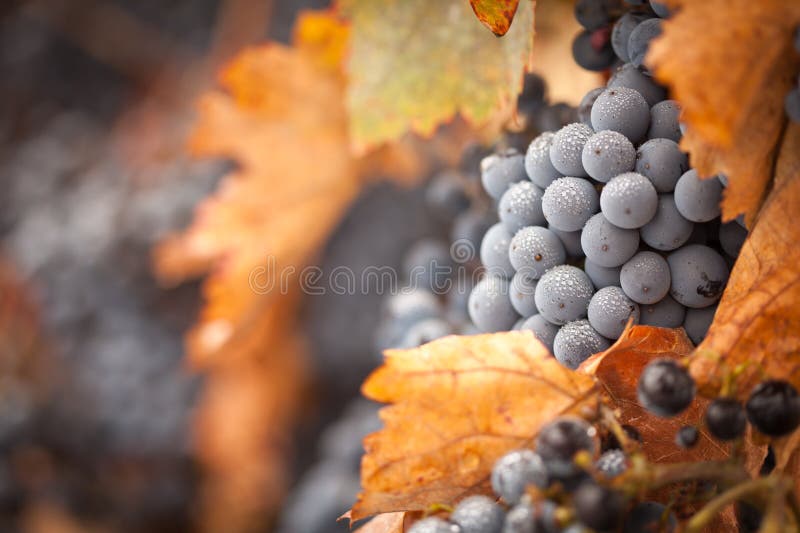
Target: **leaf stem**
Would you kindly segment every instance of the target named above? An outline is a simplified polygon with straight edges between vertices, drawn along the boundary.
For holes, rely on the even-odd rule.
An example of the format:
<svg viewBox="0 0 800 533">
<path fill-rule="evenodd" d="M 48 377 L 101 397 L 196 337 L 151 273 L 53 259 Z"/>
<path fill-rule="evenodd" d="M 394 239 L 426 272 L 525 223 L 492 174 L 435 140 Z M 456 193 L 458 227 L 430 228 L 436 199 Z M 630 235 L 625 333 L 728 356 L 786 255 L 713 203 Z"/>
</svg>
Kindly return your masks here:
<svg viewBox="0 0 800 533">
<path fill-rule="evenodd" d="M 685 533 L 695 533 L 699 532 L 711 522 L 725 507 L 738 501 L 750 494 L 757 493 L 763 489 L 771 487 L 775 483 L 769 478 L 760 478 L 752 481 L 742 483 L 722 493 L 710 501 L 691 518 L 688 522 L 685 529 Z"/>
</svg>

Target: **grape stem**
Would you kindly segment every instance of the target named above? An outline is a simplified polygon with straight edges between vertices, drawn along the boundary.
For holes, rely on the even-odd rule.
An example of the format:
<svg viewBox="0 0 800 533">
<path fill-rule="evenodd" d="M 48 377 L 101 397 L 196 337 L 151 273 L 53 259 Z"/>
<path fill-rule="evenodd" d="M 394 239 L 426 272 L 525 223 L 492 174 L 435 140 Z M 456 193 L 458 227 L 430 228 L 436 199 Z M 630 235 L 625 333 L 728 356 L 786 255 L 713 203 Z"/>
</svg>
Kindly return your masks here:
<svg viewBox="0 0 800 533">
<path fill-rule="evenodd" d="M 710 501 L 687 522 L 684 533 L 700 533 L 720 513 L 728 506 L 738 501 L 745 500 L 749 496 L 757 496 L 764 493 L 771 494 L 770 502 L 767 514 L 759 531 L 761 533 L 778 533 L 783 530 L 784 518 L 787 500 L 791 491 L 791 484 L 784 476 L 770 476 L 741 483 L 722 493 Z"/>
<path fill-rule="evenodd" d="M 627 479 L 640 484 L 647 489 L 656 489 L 670 484 L 698 480 L 696 479 L 713 480 L 729 485 L 741 483 L 749 478 L 741 464 L 728 461 L 707 461 L 695 463 L 677 463 L 665 465 L 652 465 L 637 473 L 633 472 Z"/>
</svg>

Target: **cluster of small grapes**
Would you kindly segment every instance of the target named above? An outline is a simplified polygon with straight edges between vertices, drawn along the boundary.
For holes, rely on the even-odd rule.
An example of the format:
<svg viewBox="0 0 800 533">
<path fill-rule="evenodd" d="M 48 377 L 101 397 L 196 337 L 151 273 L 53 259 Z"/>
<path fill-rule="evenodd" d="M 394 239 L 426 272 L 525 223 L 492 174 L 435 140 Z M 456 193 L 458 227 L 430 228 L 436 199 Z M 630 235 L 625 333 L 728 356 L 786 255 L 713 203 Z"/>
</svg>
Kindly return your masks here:
<svg viewBox="0 0 800 533">
<path fill-rule="evenodd" d="M 425 198 L 428 211 L 439 221 L 452 245 L 448 246 L 445 239 L 425 238 L 414 243 L 406 253 L 403 262 L 403 281 L 401 290 L 385 299 L 382 320 L 377 332 L 377 354 L 388 348 L 412 348 L 450 334 L 471 334 L 476 332 L 467 311 L 467 300 L 473 285 L 473 274 L 478 264 L 475 256 L 484 234 L 499 221 L 490 199 L 483 193 L 479 184 L 480 176 L 476 171 L 479 163 L 491 150 L 477 145 L 471 145 L 463 151 L 460 169 L 446 169 L 434 176 L 426 187 Z M 575 109 L 562 103 L 549 104 L 544 81 L 539 75 L 530 74 L 526 76 L 523 90 L 518 100 L 518 106 L 523 125 L 522 131 L 506 132 L 499 143 L 504 154 L 518 154 L 516 146 L 525 147 L 543 126 L 559 128 L 575 119 Z"/>
<path fill-rule="evenodd" d="M 569 533 L 615 531 L 635 533 L 646 531 L 676 531 L 678 524 L 675 510 L 655 501 L 639 501 L 616 480 L 633 466 L 632 456 L 628 456 L 613 438 L 602 438 L 599 430 L 580 418 L 566 416 L 556 419 L 543 427 L 536 439 L 534 449 L 522 449 L 509 452 L 498 460 L 492 471 L 491 484 L 500 501 L 484 496 L 473 496 L 460 501 L 447 520 L 433 516 L 419 521 L 410 529 L 410 533 L 531 533 L 540 531 Z M 703 424 L 711 435 L 721 441 L 731 441 L 742 436 L 748 419 L 756 430 L 770 437 L 783 437 L 800 427 L 800 398 L 793 386 L 784 381 L 768 380 L 755 387 L 744 406 L 731 397 L 720 397 L 709 403 Z M 660 359 L 649 363 L 640 377 L 638 388 L 639 401 L 657 416 L 670 417 L 679 414 L 687 408 L 695 397 L 695 384 L 687 371 L 672 359 Z M 685 449 L 698 442 L 698 428 L 686 425 L 676 434 L 676 443 Z"/>
<path fill-rule="evenodd" d="M 499 459 L 492 470 L 491 479 L 492 488 L 500 501 L 484 496 L 472 496 L 461 501 L 446 520 L 435 517 L 420 520 L 410 529 L 410 533 L 510 533 L 557 532 L 570 533 L 616 531 L 621 526 L 624 533 L 660 530 L 658 525 L 669 524 L 673 529 L 677 524 L 676 519 L 663 504 L 651 501 L 632 503 L 622 492 L 607 487 L 608 482 L 628 470 L 628 459 L 620 448 L 610 448 L 599 454 L 600 441 L 597 429 L 580 418 L 564 416 L 543 427 L 536 439 L 534 449 L 522 449 L 511 451 Z"/>
<path fill-rule="evenodd" d="M 784 104 L 786 115 L 794 122 L 800 122 L 800 73 L 796 78 L 794 87 L 789 92 L 786 96 Z M 800 26 L 795 31 L 793 40 L 794 48 L 797 53 L 800 53 Z"/>
<path fill-rule="evenodd" d="M 496 199 L 500 222 L 486 231 L 479 254 L 488 275 L 476 285 L 469 299 L 469 314 L 480 331 L 531 330 L 566 367 L 575 368 L 591 354 L 603 350 L 622 333 L 629 319 L 644 325 L 685 328 L 693 342 L 698 343 L 705 337 L 734 261 L 748 233 L 739 220 L 720 225 L 720 199 L 727 180 L 723 175 L 701 180 L 677 144 L 682 135 L 679 122 L 680 109 L 639 65 L 631 61 L 618 69 L 605 86 L 588 92 L 578 110 L 579 121 L 535 137 L 525 155 L 499 152 L 481 161 L 482 183 L 489 195 Z M 636 37 L 639 26 L 655 20 L 650 13 L 626 13 L 614 26 L 612 36 L 628 31 Z M 633 56 L 634 38 L 624 48 L 612 37 L 613 48 L 622 60 Z"/>
</svg>

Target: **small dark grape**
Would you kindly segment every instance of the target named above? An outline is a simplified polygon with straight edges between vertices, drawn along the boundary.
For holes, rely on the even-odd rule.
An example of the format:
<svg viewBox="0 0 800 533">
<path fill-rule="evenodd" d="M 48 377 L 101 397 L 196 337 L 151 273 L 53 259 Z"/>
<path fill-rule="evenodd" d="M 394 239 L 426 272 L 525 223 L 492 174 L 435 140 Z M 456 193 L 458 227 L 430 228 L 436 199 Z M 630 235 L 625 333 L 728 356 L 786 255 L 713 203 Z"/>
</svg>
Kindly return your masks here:
<svg viewBox="0 0 800 533">
<path fill-rule="evenodd" d="M 640 375 L 637 390 L 638 399 L 641 405 L 658 416 L 669 417 L 676 415 L 685 410 L 691 403 L 694 398 L 696 390 L 695 382 L 686 370 L 670 359 L 657 359 L 646 366 Z"/>
<path fill-rule="evenodd" d="M 628 468 L 626 454 L 620 449 L 613 449 L 605 452 L 599 457 L 595 464 L 596 469 L 607 478 L 613 478 L 618 476 L 625 472 Z"/>
<path fill-rule="evenodd" d="M 534 485 L 540 488 L 545 488 L 548 484 L 547 470 L 541 457 L 531 450 L 524 449 L 510 452 L 499 459 L 493 467 L 491 475 L 491 482 L 494 492 L 506 502 L 512 505 L 518 503 L 528 485 Z"/>
<path fill-rule="evenodd" d="M 563 416 L 547 424 L 540 430 L 535 442 L 536 451 L 541 456 L 550 472 L 558 476 L 567 476 L 576 472 L 577 468 L 573 463 L 573 456 L 581 451 L 586 451 L 593 455 L 596 447 L 594 438 L 596 431 L 593 427 L 580 418 L 569 416 Z"/>
<path fill-rule="evenodd" d="M 598 531 L 607 531 L 615 529 L 621 521 L 626 503 L 626 500 L 622 493 L 590 482 L 582 484 L 573 495 L 573 502 L 578 519 L 587 526 Z"/>
<path fill-rule="evenodd" d="M 692 448 L 697 442 L 699 437 L 699 433 L 696 427 L 692 426 L 683 426 L 677 431 L 675 440 L 677 445 L 683 448 Z"/>
<path fill-rule="evenodd" d="M 751 393 L 746 405 L 747 416 L 751 424 L 761 433 L 774 437 L 786 435 L 795 431 L 800 423 L 800 399 L 796 390 L 789 382 L 778 380 L 768 380 L 758 384 Z"/>
<path fill-rule="evenodd" d="M 722 397 L 712 401 L 707 408 L 705 415 L 705 422 L 708 429 L 711 434 L 718 439 L 724 441 L 733 440 L 739 437 L 743 434 L 746 427 L 746 419 L 745 412 L 741 404 L 737 400 L 727 397 Z"/>
</svg>

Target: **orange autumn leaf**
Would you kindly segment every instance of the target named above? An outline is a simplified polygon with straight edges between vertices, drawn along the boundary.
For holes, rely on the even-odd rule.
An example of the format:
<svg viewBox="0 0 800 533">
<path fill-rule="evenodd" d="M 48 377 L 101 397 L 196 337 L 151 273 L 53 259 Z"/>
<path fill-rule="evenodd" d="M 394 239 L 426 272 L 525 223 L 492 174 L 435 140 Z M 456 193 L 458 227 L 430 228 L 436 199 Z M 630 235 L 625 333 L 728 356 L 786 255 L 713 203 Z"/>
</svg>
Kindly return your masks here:
<svg viewBox="0 0 800 533">
<path fill-rule="evenodd" d="M 736 385 L 739 397 L 744 399 L 755 385 L 766 377 L 787 379 L 800 389 L 800 311 L 797 306 L 800 296 L 800 250 L 797 245 L 800 234 L 800 226 L 791 222 L 800 208 L 800 125 L 791 124 L 785 135 L 776 171 L 774 186 L 760 213 L 758 221 L 742 248 L 708 334 L 693 357 L 691 368 L 693 374 L 710 395 L 719 391 L 725 372 L 737 371 Z"/>
<path fill-rule="evenodd" d="M 470 4 L 477 18 L 497 36 L 503 36 L 509 29 L 516 13 L 519 4 L 519 0 L 470 0 Z"/>
<path fill-rule="evenodd" d="M 199 103 L 199 117 L 190 146 L 196 155 L 234 158 L 238 167 L 225 178 L 216 194 L 199 207 L 194 223 L 185 233 L 168 238 L 155 252 L 155 269 L 164 283 L 175 283 L 204 272 L 211 272 L 202 288 L 206 302 L 199 320 L 187 338 L 188 358 L 208 375 L 196 422 L 199 456 L 205 470 L 201 504 L 203 528 L 207 531 L 250 531 L 278 507 L 289 480 L 287 453 L 291 448 L 291 431 L 299 416 L 306 383 L 305 348 L 298 331 L 298 295 L 296 278 L 289 276 L 287 286 L 271 285 L 285 268 L 300 269 L 310 261 L 359 190 L 358 164 L 349 153 L 343 78 L 334 64 L 345 31 L 323 16 L 302 16 L 297 35 L 310 40 L 293 48 L 272 44 L 243 51 L 221 74 L 221 89 L 205 94 Z"/>
<path fill-rule="evenodd" d="M 744 212 L 747 225 L 751 227 L 768 191 L 779 142 L 786 119 L 783 107 L 784 97 L 794 82 L 800 65 L 800 55 L 793 49 L 792 36 L 800 21 L 800 3 L 777 0 L 724 0 L 684 1 L 675 2 L 675 15 L 663 23 L 663 35 L 652 43 L 646 61 L 658 79 L 669 86 L 673 97 L 682 104 L 682 119 L 689 127 L 680 145 L 690 153 L 692 166 L 703 176 L 725 173 L 731 183 L 724 193 L 723 220 L 729 220 Z"/>
<path fill-rule="evenodd" d="M 663 463 L 722 459 L 729 456 L 729 451 L 701 428 L 697 445 L 687 450 L 678 447 L 675 441 L 675 433 L 684 425 L 699 425 L 709 400 L 697 397 L 686 411 L 672 418 L 662 418 L 651 413 L 639 404 L 637 397 L 637 386 L 639 377 L 644 367 L 652 360 L 665 357 L 679 359 L 689 355 L 694 347 L 683 329 L 670 329 L 645 326 L 635 326 L 626 330 L 612 347 L 589 358 L 579 367 L 578 371 L 596 377 L 603 386 L 605 402 L 616 410 L 619 423 L 635 428 L 641 438 L 641 450 L 650 462 Z"/>
<path fill-rule="evenodd" d="M 371 399 L 392 404 L 381 411 L 384 429 L 365 438 L 366 453 L 362 462 L 362 492 L 352 510 L 352 519 L 357 520 L 377 513 L 406 510 L 424 510 L 435 504 L 452 504 L 469 494 L 490 492 L 489 476 L 493 463 L 511 449 L 531 446 L 539 429 L 559 414 L 576 413 L 590 417 L 596 414 L 597 392 L 592 377 L 577 374 L 559 364 L 531 332 L 509 332 L 468 337 L 450 336 L 411 350 L 387 350 L 385 363 L 368 378 L 363 387 L 364 394 Z"/>
</svg>

